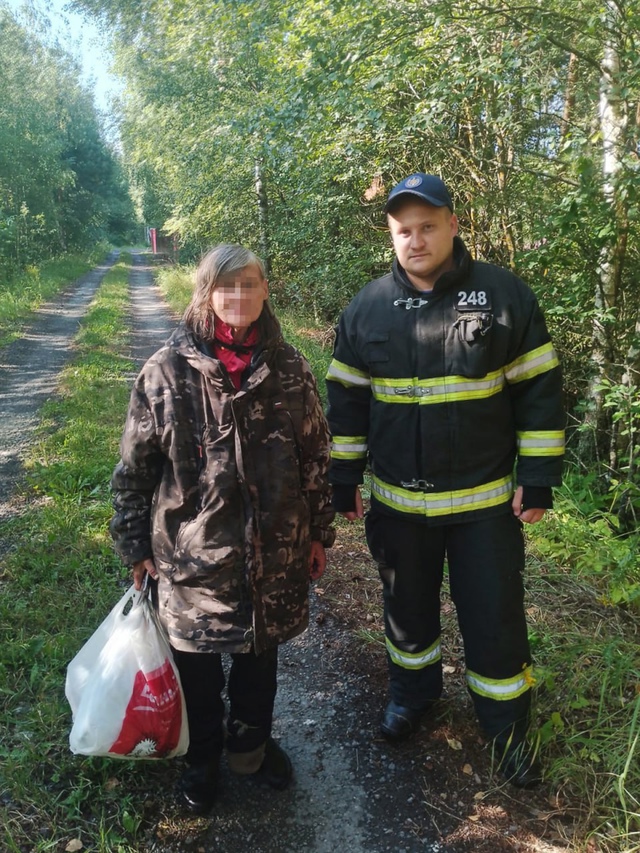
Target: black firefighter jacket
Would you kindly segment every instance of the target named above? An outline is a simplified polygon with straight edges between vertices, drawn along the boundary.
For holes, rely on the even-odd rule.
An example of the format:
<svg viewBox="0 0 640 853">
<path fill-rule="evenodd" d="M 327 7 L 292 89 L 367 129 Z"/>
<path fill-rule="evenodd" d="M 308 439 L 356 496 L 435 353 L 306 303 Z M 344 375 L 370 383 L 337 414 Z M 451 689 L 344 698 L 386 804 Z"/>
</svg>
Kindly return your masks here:
<svg viewBox="0 0 640 853">
<path fill-rule="evenodd" d="M 334 354 L 327 376 L 329 402 L 328 417 L 332 438 L 330 481 L 337 486 L 360 484 L 368 461 L 372 475 L 372 507 L 424 523 L 440 524 L 465 521 L 509 511 L 515 485 L 548 487 L 560 484 L 564 445 L 564 418 L 560 367 L 534 293 L 517 276 L 497 266 L 472 260 L 460 238 L 454 238 L 455 269 L 440 276 L 431 292 L 418 292 L 396 260 L 392 273 L 365 285 L 343 312 L 337 330 Z"/>
<path fill-rule="evenodd" d="M 277 338 L 274 346 L 255 354 L 248 379 L 237 392 L 221 362 L 200 352 L 190 331 L 180 326 L 166 344 L 144 366 L 133 389 L 121 446 L 121 459 L 112 477 L 115 513 L 110 526 L 116 549 L 127 565 L 153 556 L 158 572 L 159 614 L 174 647 L 183 651 L 244 652 L 254 646 L 257 654 L 302 632 L 308 624 L 309 551 L 311 538 L 330 547 L 335 536 L 330 525 L 333 518 L 326 472 L 329 461 L 329 436 L 313 375 L 305 359 L 291 346 Z"/>
</svg>

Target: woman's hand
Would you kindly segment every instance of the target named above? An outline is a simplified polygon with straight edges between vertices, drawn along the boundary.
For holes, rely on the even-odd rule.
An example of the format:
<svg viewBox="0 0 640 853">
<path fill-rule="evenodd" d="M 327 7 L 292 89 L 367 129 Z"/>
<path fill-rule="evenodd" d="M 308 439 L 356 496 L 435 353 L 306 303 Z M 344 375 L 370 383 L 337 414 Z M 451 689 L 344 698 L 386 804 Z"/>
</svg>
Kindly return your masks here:
<svg viewBox="0 0 640 853">
<path fill-rule="evenodd" d="M 136 590 L 141 590 L 145 573 L 147 573 L 155 580 L 157 580 L 158 575 L 153 558 L 147 558 L 134 564 L 132 568 L 134 586 Z"/>
</svg>

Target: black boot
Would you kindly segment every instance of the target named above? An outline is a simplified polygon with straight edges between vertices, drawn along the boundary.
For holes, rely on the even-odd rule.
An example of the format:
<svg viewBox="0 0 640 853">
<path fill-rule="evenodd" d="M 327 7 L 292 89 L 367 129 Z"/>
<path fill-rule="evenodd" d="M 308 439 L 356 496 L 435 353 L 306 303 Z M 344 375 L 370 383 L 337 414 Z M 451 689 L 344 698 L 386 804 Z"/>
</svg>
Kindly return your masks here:
<svg viewBox="0 0 640 853">
<path fill-rule="evenodd" d="M 517 745 L 510 745 L 503 751 L 501 759 L 497 752 L 496 757 L 500 758 L 499 770 L 503 777 L 514 787 L 522 789 L 530 789 L 540 784 L 542 780 L 542 768 L 535 752 L 525 741 Z"/>
<path fill-rule="evenodd" d="M 187 765 L 178 784 L 178 795 L 183 805 L 194 814 L 203 815 L 208 813 L 212 808 L 217 794 L 218 772 L 218 761 L 208 763 Z"/>
<path fill-rule="evenodd" d="M 269 737 L 266 742 L 264 758 L 260 767 L 256 774 L 256 778 L 274 788 L 278 790 L 284 790 L 289 784 L 292 778 L 293 772 L 292 764 L 287 754 L 279 745 L 276 741 Z"/>
<path fill-rule="evenodd" d="M 380 726 L 380 731 L 385 738 L 392 742 L 399 742 L 407 738 L 417 730 L 423 716 L 433 708 L 433 702 L 420 709 L 411 708 L 402 706 L 391 700 L 384 711 Z"/>
</svg>

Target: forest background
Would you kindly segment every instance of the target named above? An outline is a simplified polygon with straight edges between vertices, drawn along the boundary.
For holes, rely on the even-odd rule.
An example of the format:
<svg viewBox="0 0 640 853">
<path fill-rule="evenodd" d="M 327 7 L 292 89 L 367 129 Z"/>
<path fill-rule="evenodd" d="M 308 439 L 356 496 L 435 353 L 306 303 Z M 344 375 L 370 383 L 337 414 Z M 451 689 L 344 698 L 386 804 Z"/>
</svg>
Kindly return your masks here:
<svg viewBox="0 0 640 853">
<path fill-rule="evenodd" d="M 76 0 L 74 7 L 93 17 L 108 38 L 125 89 L 114 105 L 120 128 L 116 142 L 107 140 L 103 119 L 79 81 L 77 63 L 58 45 L 51 45 L 39 14 L 19 21 L 0 1 L 0 292 L 5 320 L 36 304 L 47 263 L 97 246 L 142 240 L 145 226 L 158 228 L 174 261 L 189 265 L 210 244 L 229 239 L 253 246 L 266 260 L 275 303 L 297 312 L 329 337 L 338 312 L 365 282 L 388 269 L 392 255 L 382 209 L 389 188 L 413 170 L 441 174 L 451 188 L 464 239 L 475 256 L 510 267 L 533 287 L 541 302 L 564 368 L 568 421 L 568 475 L 553 518 L 536 537 L 537 554 L 593 581 L 602 601 L 635 614 L 640 601 L 638 443 L 640 408 L 640 6 L 630 0 L 536 0 L 530 3 L 435 0 L 215 0 Z M 623 730 L 628 747 L 610 785 L 622 785 L 618 805 L 632 835 L 638 833 L 637 802 L 624 786 L 637 738 L 637 661 L 632 661 L 619 697 L 628 714 Z M 588 690 L 574 701 L 591 703 Z"/>
</svg>

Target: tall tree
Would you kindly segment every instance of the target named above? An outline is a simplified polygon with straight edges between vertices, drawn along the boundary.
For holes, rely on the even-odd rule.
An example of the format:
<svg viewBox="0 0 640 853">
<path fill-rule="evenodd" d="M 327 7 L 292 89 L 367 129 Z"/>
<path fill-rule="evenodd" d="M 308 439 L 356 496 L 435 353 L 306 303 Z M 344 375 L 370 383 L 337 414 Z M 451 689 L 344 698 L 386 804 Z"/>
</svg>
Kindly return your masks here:
<svg viewBox="0 0 640 853">
<path fill-rule="evenodd" d="M 117 159 L 106 143 L 99 118 L 91 97 L 79 83 L 80 71 L 75 61 L 58 46 L 49 44 L 41 22 L 37 15 L 27 25 L 19 21 L 0 3 L 0 214 L 0 269 L 8 270 L 108 237 L 113 205 L 117 207 L 120 233 L 131 228 L 133 210 Z M 125 229 L 124 217 L 130 221 Z"/>
</svg>

